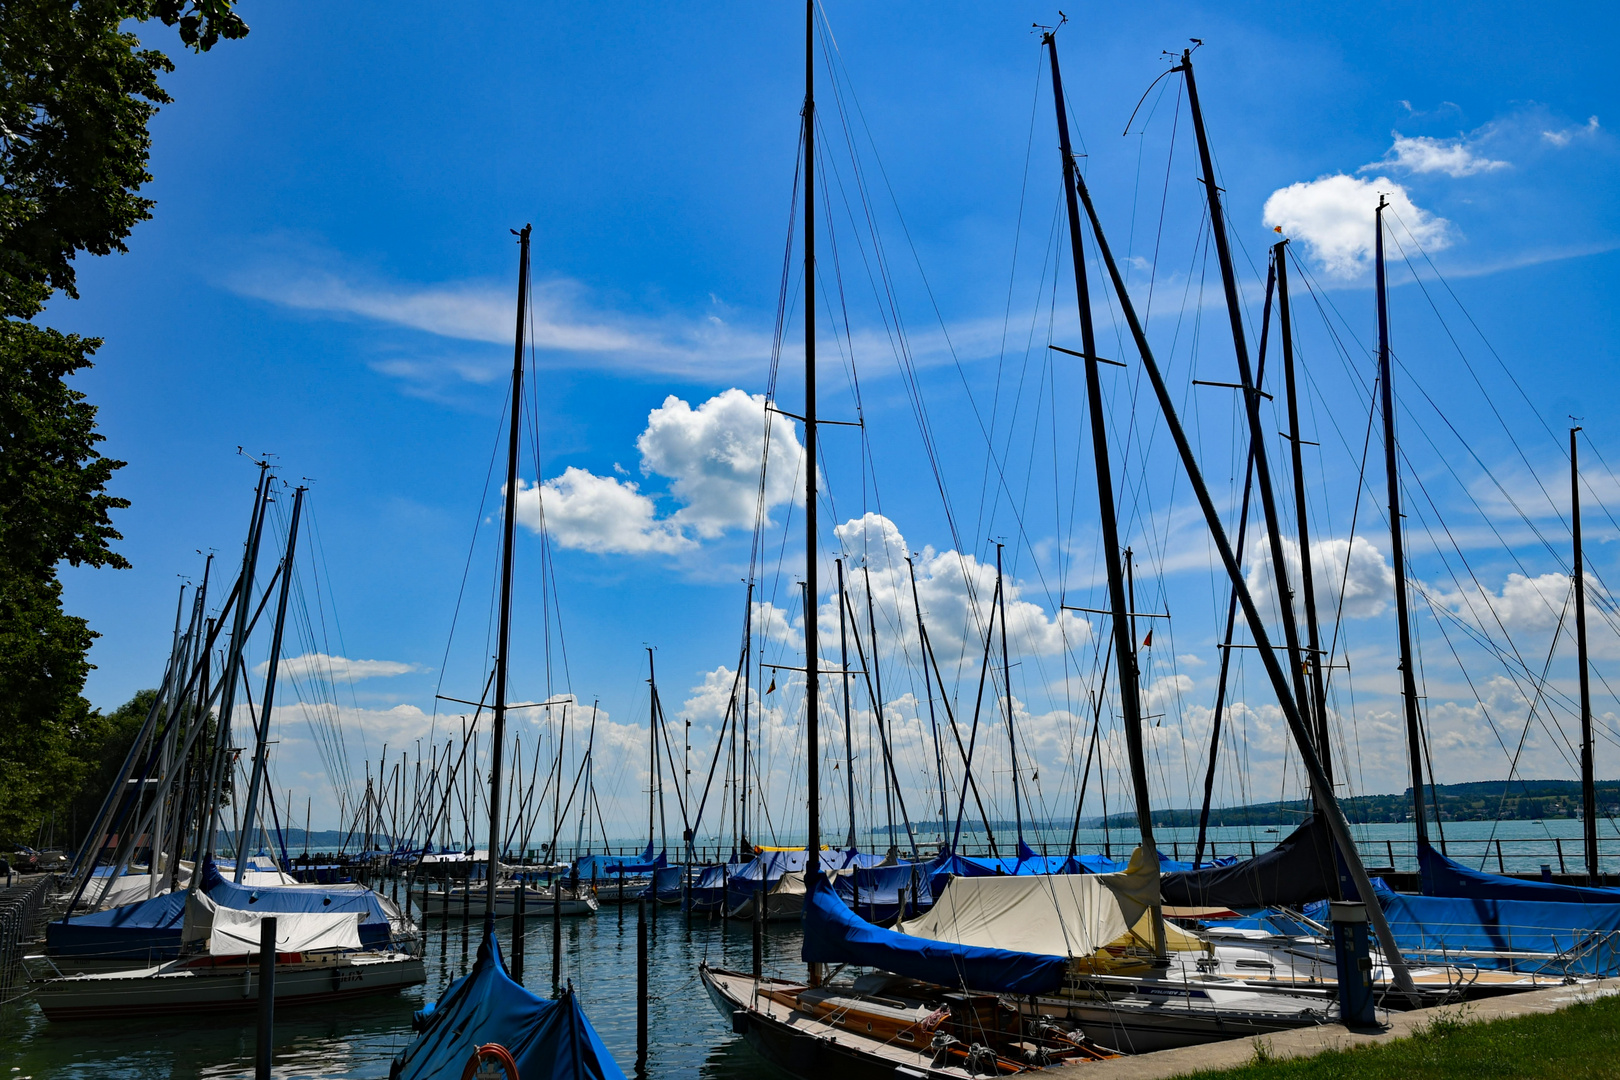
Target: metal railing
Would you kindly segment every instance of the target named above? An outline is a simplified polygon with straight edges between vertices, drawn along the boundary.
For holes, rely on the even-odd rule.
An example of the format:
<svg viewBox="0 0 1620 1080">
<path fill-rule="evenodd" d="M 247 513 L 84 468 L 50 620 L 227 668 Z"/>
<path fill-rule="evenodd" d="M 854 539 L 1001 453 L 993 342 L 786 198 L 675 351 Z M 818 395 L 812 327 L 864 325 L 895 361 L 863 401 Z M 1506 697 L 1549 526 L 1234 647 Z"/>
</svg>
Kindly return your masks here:
<svg viewBox="0 0 1620 1080">
<path fill-rule="evenodd" d="M 21 975 L 21 959 L 25 949 L 35 938 L 39 921 L 43 914 L 56 875 L 41 874 L 18 881 L 9 888 L 0 889 L 0 1029 L 4 1028 L 11 1010 L 6 1007 L 18 993 L 20 984 L 26 981 Z"/>
</svg>

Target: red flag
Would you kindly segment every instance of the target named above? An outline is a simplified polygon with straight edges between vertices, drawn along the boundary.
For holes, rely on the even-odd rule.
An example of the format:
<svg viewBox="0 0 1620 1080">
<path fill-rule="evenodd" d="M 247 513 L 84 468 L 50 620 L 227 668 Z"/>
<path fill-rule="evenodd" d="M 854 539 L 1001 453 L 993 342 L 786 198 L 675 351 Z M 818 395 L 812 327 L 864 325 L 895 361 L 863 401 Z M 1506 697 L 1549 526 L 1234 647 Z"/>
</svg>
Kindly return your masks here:
<svg viewBox="0 0 1620 1080">
<path fill-rule="evenodd" d="M 1152 635 L 1151 629 L 1147 634 L 1142 643 L 1141 648 L 1146 649 L 1151 647 Z"/>
</svg>

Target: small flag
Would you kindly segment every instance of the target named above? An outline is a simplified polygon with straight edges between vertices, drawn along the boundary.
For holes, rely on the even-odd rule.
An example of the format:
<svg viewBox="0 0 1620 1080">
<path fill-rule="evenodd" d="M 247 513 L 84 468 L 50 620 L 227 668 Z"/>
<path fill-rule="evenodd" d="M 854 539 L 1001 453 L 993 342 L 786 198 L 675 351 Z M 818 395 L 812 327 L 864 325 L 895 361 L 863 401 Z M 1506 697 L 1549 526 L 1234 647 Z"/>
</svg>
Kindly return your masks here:
<svg viewBox="0 0 1620 1080">
<path fill-rule="evenodd" d="M 776 689 L 776 683 L 773 675 L 773 677 L 766 691 L 766 695 L 773 693 Z"/>
<path fill-rule="evenodd" d="M 1281 234 L 1283 230 L 1281 226 L 1274 226 L 1274 232 Z"/>
<path fill-rule="evenodd" d="M 1152 631 L 1150 630 L 1144 639 L 1141 647 L 1144 649 L 1150 648 L 1152 640 Z"/>
</svg>

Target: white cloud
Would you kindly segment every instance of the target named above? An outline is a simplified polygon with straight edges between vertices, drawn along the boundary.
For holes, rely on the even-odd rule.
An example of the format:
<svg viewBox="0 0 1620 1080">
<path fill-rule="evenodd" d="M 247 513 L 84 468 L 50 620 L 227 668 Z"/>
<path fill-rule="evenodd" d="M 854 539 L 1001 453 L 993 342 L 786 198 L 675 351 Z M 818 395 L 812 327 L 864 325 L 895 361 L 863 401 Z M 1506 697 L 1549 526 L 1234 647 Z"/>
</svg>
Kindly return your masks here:
<svg viewBox="0 0 1620 1080">
<path fill-rule="evenodd" d="M 1600 129 L 1598 116 L 1590 116 L 1586 125 L 1558 130 L 1542 130 L 1541 135 L 1543 140 L 1555 147 L 1562 148 L 1567 146 L 1577 138 L 1590 137 L 1595 136 Z"/>
<path fill-rule="evenodd" d="M 1364 537 L 1356 536 L 1353 540 L 1325 539 L 1311 544 L 1313 579 L 1317 599 L 1319 621 L 1330 624 L 1338 610 L 1341 590 L 1343 594 L 1343 615 L 1348 618 L 1370 618 L 1380 615 L 1394 598 L 1394 575 L 1382 552 Z M 1247 562 L 1246 581 L 1257 603 L 1265 610 L 1275 606 L 1275 593 L 1268 542 L 1262 536 L 1251 540 Z M 1284 537 L 1282 543 L 1291 590 L 1299 597 L 1302 568 L 1297 541 Z M 1296 616 L 1301 614 L 1296 601 Z"/>
<path fill-rule="evenodd" d="M 279 663 L 278 674 L 280 678 L 307 678 L 313 675 L 334 680 L 356 681 L 369 678 L 390 677 L 425 670 L 417 665 L 403 662 L 382 660 L 352 659 L 320 653 L 310 653 L 294 657 L 283 658 Z M 257 665 L 256 672 L 262 676 L 268 673 L 268 661 Z"/>
<path fill-rule="evenodd" d="M 777 607 L 769 601 L 753 601 L 752 624 L 753 633 L 764 640 L 779 642 L 792 651 L 803 651 L 802 617 L 791 616 L 787 610 Z"/>
<path fill-rule="evenodd" d="M 643 472 L 669 478 L 671 494 L 684 504 L 672 519 L 677 526 L 691 529 L 700 537 L 711 540 L 731 528 L 752 527 L 760 501 L 761 468 L 766 442 L 766 423 L 770 419 L 769 467 L 765 474 L 764 511 L 797 499 L 799 472 L 804 452 L 791 422 L 767 415 L 764 398 L 732 387 L 693 408 L 685 401 L 672 395 L 650 413 L 646 427 L 637 440 Z"/>
<path fill-rule="evenodd" d="M 1338 278 L 1355 278 L 1369 266 L 1374 252 L 1375 211 L 1380 194 L 1387 195 L 1392 213 L 1419 244 L 1432 252 L 1451 244 L 1453 229 L 1448 221 L 1414 205 L 1403 187 L 1381 175 L 1369 181 L 1338 173 L 1276 190 L 1266 201 L 1262 217 L 1267 226 L 1280 226 L 1286 236 L 1302 241 L 1327 273 Z"/>
<path fill-rule="evenodd" d="M 1381 161 L 1366 165 L 1357 171 L 1365 172 L 1388 167 L 1419 174 L 1441 173 L 1456 178 L 1509 168 L 1509 162 L 1484 157 L 1473 150 L 1465 138 L 1441 139 L 1426 136 L 1408 137 L 1394 131 L 1392 147 Z"/>
<path fill-rule="evenodd" d="M 573 358 L 594 367 L 713 377 L 718 370 L 738 374 L 761 370 L 771 347 L 768 335 L 733 326 L 716 309 L 704 315 L 649 316 L 599 309 L 582 283 L 562 278 L 541 279 L 531 284 L 531 342 L 540 353 Z M 398 326 L 448 339 L 511 346 L 516 293 L 510 284 L 477 281 L 427 284 L 381 282 L 361 271 L 333 272 L 310 264 L 335 261 L 329 253 L 304 250 L 274 254 L 232 277 L 230 285 L 238 293 L 299 310 Z"/>
<path fill-rule="evenodd" d="M 559 476 L 535 486 L 518 479 L 519 489 L 516 502 L 518 521 L 537 533 L 544 526 L 561 546 L 603 554 L 676 553 L 693 544 L 672 522 L 658 519 L 656 506 L 650 498 L 640 493 L 636 484 L 609 477 L 600 477 L 571 465 Z"/>
</svg>

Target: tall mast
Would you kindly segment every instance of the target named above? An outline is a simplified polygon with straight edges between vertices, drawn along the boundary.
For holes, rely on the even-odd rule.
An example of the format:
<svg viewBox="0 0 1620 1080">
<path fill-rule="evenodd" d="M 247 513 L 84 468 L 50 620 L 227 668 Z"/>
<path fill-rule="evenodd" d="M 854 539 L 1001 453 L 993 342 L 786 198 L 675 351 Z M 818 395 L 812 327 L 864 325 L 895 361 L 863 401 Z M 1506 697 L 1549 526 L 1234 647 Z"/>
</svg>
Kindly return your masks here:
<svg viewBox="0 0 1620 1080">
<path fill-rule="evenodd" d="M 1574 583 L 1581 714 L 1581 772 L 1585 858 L 1589 884 L 1597 885 L 1599 881 L 1593 734 L 1589 679 L 1585 609 L 1584 563 L 1582 540 L 1577 434 L 1582 428 L 1575 426 L 1570 429 L 1570 445 Z"/>
<path fill-rule="evenodd" d="M 842 672 L 841 676 L 845 742 L 846 746 L 846 770 L 849 822 L 847 838 L 847 845 L 852 851 L 856 846 L 856 802 L 854 756 L 852 737 L 851 698 L 849 682 L 850 677 L 847 639 L 845 582 L 843 561 L 835 560 L 837 574 L 839 601 L 839 624 Z"/>
<path fill-rule="evenodd" d="M 1005 708 L 1011 765 L 1011 772 L 1017 840 L 1020 850 L 1024 842 L 1022 827 L 1021 802 L 1014 721 L 1012 690 L 1010 679 L 1010 658 L 1007 640 L 1005 602 L 1005 588 L 1003 576 L 1003 543 L 996 544 L 997 596 L 999 610 L 1001 646 L 1003 657 L 1003 685 L 1005 696 Z"/>
<path fill-rule="evenodd" d="M 1264 620 L 1250 590 L 1196 456 L 1118 266 L 1110 250 L 1095 207 L 1083 178 L 1076 172 L 1071 174 L 1097 243 L 1099 253 L 1169 433 L 1200 508 L 1213 543 L 1239 601 L 1255 645 L 1302 760 L 1315 808 L 1324 815 L 1359 896 L 1372 897 L 1374 888 L 1355 846 L 1347 821 L 1316 756 L 1313 737 L 1291 692 L 1288 674 L 1273 647 Z M 1378 938 L 1397 989 L 1411 997 L 1417 992 L 1409 970 L 1380 905 L 1369 904 L 1366 912 Z"/>
<path fill-rule="evenodd" d="M 1287 239 L 1274 244 L 1273 264 L 1277 282 L 1280 332 L 1283 354 L 1297 525 L 1301 564 L 1301 588 L 1308 648 L 1307 665 L 1310 673 L 1318 751 L 1325 774 L 1332 780 L 1332 758 L 1322 665 L 1325 659 L 1321 647 L 1308 522 L 1307 489 L 1303 463 L 1303 440 L 1299 420 L 1287 269 Z"/>
<path fill-rule="evenodd" d="M 750 580 L 747 587 L 747 612 L 745 616 L 745 645 L 743 659 L 744 692 L 742 714 L 743 747 L 738 810 L 739 830 L 739 848 L 747 847 L 748 838 L 748 787 L 750 746 L 749 714 L 751 706 L 751 676 L 753 660 L 752 601 L 754 582 Z"/>
<path fill-rule="evenodd" d="M 1419 711 L 1411 639 L 1404 551 L 1389 343 L 1387 296 L 1382 217 L 1387 200 L 1381 195 L 1375 214 L 1375 273 L 1378 338 L 1378 373 L 1383 421 L 1387 489 L 1399 648 L 1399 661 L 1412 783 L 1413 817 L 1418 844 L 1428 845 Z"/>
<path fill-rule="evenodd" d="M 1210 215 L 1210 223 L 1222 276 L 1224 293 L 1251 433 L 1251 451 L 1266 521 L 1274 580 L 1294 685 L 1294 697 L 1304 715 L 1309 716 L 1311 699 L 1306 686 L 1297 625 L 1282 543 L 1280 525 L 1261 420 L 1259 388 L 1251 368 L 1236 277 L 1220 197 L 1189 52 L 1184 50 L 1179 69 L 1184 73 Z"/>
<path fill-rule="evenodd" d="M 923 622 L 915 575 L 913 560 L 908 556 L 907 562 L 919 639 L 919 653 L 924 676 L 925 690 L 934 745 L 940 796 L 940 806 L 941 844 L 944 844 L 948 823 L 944 758 L 934 706 L 928 659 L 929 647 L 926 629 Z"/>
<path fill-rule="evenodd" d="M 234 710 L 237 679 L 248 626 L 248 613 L 251 607 L 252 587 L 268 497 L 269 465 L 265 462 L 260 464 L 261 471 L 237 589 L 233 628 L 225 662 L 222 691 L 215 736 L 215 753 L 208 794 L 209 811 L 203 851 L 198 856 L 199 870 L 203 860 L 212 858 L 216 847 L 217 831 L 221 811 L 219 793 L 230 766 L 231 717 Z M 200 885 L 202 874 L 193 874 L 192 889 Z M 237 862 L 243 861 L 238 850 Z M 242 846 L 239 836 L 236 847 Z"/>
<path fill-rule="evenodd" d="M 647 647 L 649 670 L 649 769 L 648 832 L 648 853 L 652 852 L 656 843 L 654 806 L 655 800 L 656 779 L 658 770 L 657 747 L 657 698 L 653 647 Z"/>
<path fill-rule="evenodd" d="M 806 503 L 805 578 L 807 602 L 805 615 L 806 683 L 807 810 L 806 883 L 810 887 L 819 873 L 820 832 L 819 811 L 819 699 L 818 634 L 816 625 L 818 496 L 817 491 L 817 398 L 816 393 L 815 308 L 814 147 L 815 108 L 814 97 L 814 0 L 806 0 L 805 55 L 805 95 L 803 118 L 805 189 L 804 207 L 805 373 L 805 465 Z M 821 973 L 818 964 L 809 965 L 809 985 L 819 986 Z"/>
<path fill-rule="evenodd" d="M 303 498 L 307 489 L 301 486 L 296 489 L 285 554 L 281 569 L 280 591 L 264 692 L 256 735 L 254 756 L 242 826 L 242 837 L 250 836 L 254 828 L 259 792 L 265 772 L 269 732 L 283 638 Z M 247 860 L 238 856 L 234 874 L 234 883 L 242 883 Z"/>
<path fill-rule="evenodd" d="M 1048 30 L 1042 37 L 1049 54 L 1061 156 L 1085 367 L 1088 407 L 1092 436 L 1102 542 L 1109 589 L 1112 626 L 1128 760 L 1132 776 L 1143 854 L 1157 879 L 1159 868 L 1148 793 L 1138 681 L 1129 626 L 1129 609 L 1125 593 L 1108 445 L 1083 247 L 1081 221 L 1075 195 L 1080 181 L 1072 153 L 1054 34 Z M 1162 911 L 1155 883 L 1152 913 L 1155 951 L 1161 959 L 1167 954 Z"/>
<path fill-rule="evenodd" d="M 502 540 L 499 620 L 494 693 L 489 800 L 489 844 L 486 889 L 485 934 L 493 933 L 497 898 L 496 888 L 500 843 L 500 788 L 507 703 L 519 452 L 523 393 L 523 353 L 529 270 L 531 225 L 527 224 L 519 232 L 520 257 L 514 353 Z"/>
</svg>

